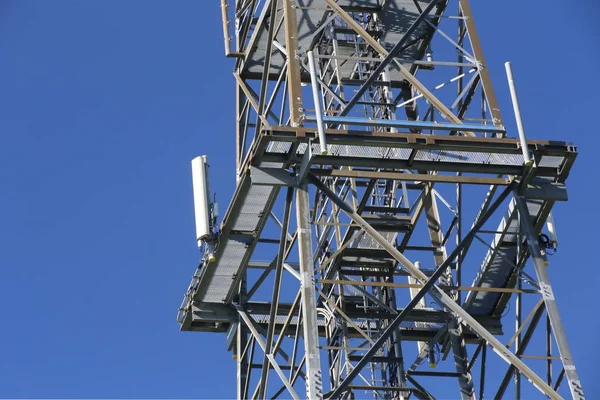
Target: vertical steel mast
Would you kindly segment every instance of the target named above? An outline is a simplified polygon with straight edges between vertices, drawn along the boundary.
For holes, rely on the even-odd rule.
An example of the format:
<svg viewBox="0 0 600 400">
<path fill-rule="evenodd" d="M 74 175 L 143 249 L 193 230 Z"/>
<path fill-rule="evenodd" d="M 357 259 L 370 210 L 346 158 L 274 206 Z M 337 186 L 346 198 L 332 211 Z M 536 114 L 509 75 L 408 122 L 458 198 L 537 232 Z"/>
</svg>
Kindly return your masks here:
<svg viewBox="0 0 600 400">
<path fill-rule="evenodd" d="M 182 330 L 225 333 L 237 364 L 237 398 L 396 399 L 539 397 L 585 399 L 551 285 L 552 257 L 558 245 L 552 210 L 555 201 L 567 201 L 566 179 L 578 153 L 573 145 L 562 142 L 525 139 L 512 72 L 508 71 L 519 132 L 507 132 L 485 61 L 468 0 L 221 0 L 226 57 L 235 59 L 237 188 L 225 214 L 213 231 L 177 316 Z"/>
</svg>

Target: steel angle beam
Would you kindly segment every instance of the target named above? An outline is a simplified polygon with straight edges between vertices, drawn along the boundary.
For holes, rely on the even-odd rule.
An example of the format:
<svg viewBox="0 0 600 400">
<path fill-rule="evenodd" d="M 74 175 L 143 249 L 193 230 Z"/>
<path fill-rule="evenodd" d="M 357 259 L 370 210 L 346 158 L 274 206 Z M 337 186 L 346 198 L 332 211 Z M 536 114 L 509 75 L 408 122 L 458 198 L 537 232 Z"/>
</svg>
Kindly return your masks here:
<svg viewBox="0 0 600 400">
<path fill-rule="evenodd" d="M 287 79 L 289 103 L 290 121 L 292 126 L 297 126 L 301 124 L 301 119 L 303 107 L 302 96 L 299 59 L 297 58 L 298 44 L 298 22 L 297 18 L 296 7 L 291 0 L 283 0 L 285 38 L 285 42 L 288 58 Z"/>
<path fill-rule="evenodd" d="M 533 314 L 531 321 L 523 337 L 520 341 L 516 355 L 521 356 L 525 351 L 530 341 L 541 316 L 544 310 L 544 307 L 538 307 Z M 506 373 L 494 398 L 498 399 L 503 397 L 510 381 L 513 376 L 515 372 L 515 368 L 511 365 L 508 369 Z"/>
<path fill-rule="evenodd" d="M 462 400 L 475 400 L 475 392 L 470 372 L 467 367 L 468 358 L 466 351 L 463 330 L 456 317 L 452 316 L 448 323 L 448 335 L 450 344 L 454 354 L 454 363 L 458 374 Z M 423 199 L 431 245 L 439 249 L 434 255 L 436 268 L 442 265 L 447 257 L 446 249 L 441 228 L 441 222 L 436 197 L 432 189 L 426 189 Z M 452 284 L 452 276 L 450 271 L 446 268 L 440 277 L 441 282 L 447 284 Z"/>
<path fill-rule="evenodd" d="M 509 152 L 522 155 L 519 139 L 511 138 L 490 138 L 435 135 L 417 135 L 410 133 L 401 133 L 338 129 L 325 129 L 329 139 L 341 140 L 354 137 L 361 141 L 367 138 L 371 141 L 379 139 L 393 147 L 397 144 L 407 143 L 407 145 L 414 144 L 452 146 L 462 150 L 467 149 L 483 151 L 488 147 L 488 152 Z M 527 140 L 528 147 L 535 152 L 542 151 L 542 155 L 562 156 L 577 155 L 577 150 L 571 143 L 562 141 L 540 140 Z M 298 136 L 317 137 L 317 128 L 308 126 L 296 127 L 274 125 L 263 130 L 268 133 L 267 140 L 288 141 Z M 367 141 L 364 146 L 373 146 Z M 388 120 L 393 122 L 398 120 Z"/>
<path fill-rule="evenodd" d="M 305 182 L 308 175 L 310 171 L 311 166 L 313 162 L 313 156 L 311 143 L 309 142 L 300 162 L 297 168 L 297 184 L 301 184 Z"/>
<path fill-rule="evenodd" d="M 323 399 L 319 344 L 319 338 L 317 320 L 316 295 L 314 272 L 312 238 L 310 222 L 310 208 L 308 186 L 305 182 L 296 189 L 296 215 L 299 234 L 298 246 L 301 277 L 301 301 L 303 313 L 303 332 L 306 360 L 306 389 L 307 397 L 311 399 Z"/>
<path fill-rule="evenodd" d="M 465 25 L 474 55 L 477 60 L 481 65 L 479 69 L 479 73 L 483 88 L 489 107 L 489 111 L 492 117 L 493 122 L 495 125 L 502 126 L 503 122 L 498 103 L 484 56 L 482 48 L 476 28 L 474 19 L 473 19 L 470 5 L 468 0 L 459 0 L 460 9 L 465 20 Z M 504 133 L 498 136 L 504 136 Z"/>
<path fill-rule="evenodd" d="M 458 172 L 484 174 L 496 174 L 517 175 L 522 172 L 522 166 L 502 164 L 470 163 L 466 163 L 447 161 L 426 161 L 416 160 L 411 163 L 409 160 L 395 159 L 381 159 L 358 157 L 334 156 L 320 156 L 318 155 L 314 157 L 314 164 L 337 166 L 368 167 L 372 167 L 375 161 L 380 168 L 399 169 L 410 169 L 436 171 L 451 172 Z M 540 176 L 555 176 L 556 172 L 556 168 L 545 168 L 536 170 Z M 264 161 L 281 162 L 285 161 L 285 158 L 274 154 L 268 154 L 263 157 Z"/>
<path fill-rule="evenodd" d="M 269 368 L 268 357 L 273 354 L 272 347 L 275 330 L 275 320 L 281 287 L 286 251 L 288 228 L 289 223 L 294 190 L 292 187 L 288 187 L 286 195 L 286 202 L 281 230 L 280 241 L 276 262 L 276 271 L 269 314 L 269 323 L 267 329 L 265 348 L 262 371 L 261 372 L 261 380 L 262 384 L 259 393 L 259 398 L 264 398 L 266 392 L 268 369 Z"/>
<path fill-rule="evenodd" d="M 531 218 L 525 198 L 520 197 L 516 197 L 516 202 L 519 212 L 521 225 L 527 237 L 527 241 L 534 267 L 542 292 L 543 297 L 547 312 L 564 368 L 571 394 L 574 399 L 585 399 L 582 387 L 566 336 L 562 322 L 559 314 L 556 300 L 553 293 L 544 258 L 541 253 L 540 245 Z"/>
<path fill-rule="evenodd" d="M 322 118 L 325 123 L 354 126 L 375 126 L 393 128 L 428 129 L 451 131 L 462 131 L 492 133 L 501 133 L 505 132 L 504 128 L 491 125 L 481 125 L 457 123 L 442 123 L 423 121 L 395 120 L 385 119 L 376 119 L 352 117 L 326 116 Z M 311 115 L 305 119 L 309 122 L 316 122 L 317 118 Z"/>
<path fill-rule="evenodd" d="M 237 311 L 241 317 L 259 345 L 263 351 L 263 352 L 267 353 L 266 345 L 265 343 L 250 317 L 241 309 Z M 295 400 L 299 400 L 300 398 L 296 393 L 293 387 L 289 382 L 285 376 L 275 358 L 272 354 L 267 354 L 267 358 L 269 362 L 275 370 L 278 375 L 288 390 L 290 394 Z"/>
<path fill-rule="evenodd" d="M 343 177 L 370 179 L 390 179 L 400 181 L 408 181 L 452 183 L 487 185 L 495 185 L 506 186 L 511 182 L 507 179 L 503 178 L 492 178 L 458 175 L 444 175 L 418 174 L 400 172 L 382 171 L 360 170 L 355 169 L 351 170 L 347 169 L 340 170 L 326 169 L 314 169 L 310 172 L 316 176 Z M 390 208 L 385 206 L 385 210 L 378 210 L 389 212 Z M 368 205 L 365 210 L 369 207 Z"/>
</svg>

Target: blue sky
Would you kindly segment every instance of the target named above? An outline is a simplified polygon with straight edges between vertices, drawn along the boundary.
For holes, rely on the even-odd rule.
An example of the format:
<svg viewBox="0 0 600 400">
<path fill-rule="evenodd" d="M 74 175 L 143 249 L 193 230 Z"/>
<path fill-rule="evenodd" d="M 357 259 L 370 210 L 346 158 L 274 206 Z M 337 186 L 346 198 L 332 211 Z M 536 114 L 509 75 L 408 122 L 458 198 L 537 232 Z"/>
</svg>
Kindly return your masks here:
<svg viewBox="0 0 600 400">
<path fill-rule="evenodd" d="M 199 258 L 194 237 L 189 161 L 199 154 L 210 154 L 213 186 L 224 208 L 234 188 L 234 90 L 231 60 L 224 59 L 218 0 L 5 0 L 0 3 L 0 285 L 0 369 L 0 397 L 235 397 L 235 367 L 222 335 L 180 333 L 174 317 Z M 600 280 L 597 264 L 599 218 L 595 209 L 598 135 L 596 129 L 599 57 L 597 39 L 599 32 L 590 18 L 598 12 L 592 1 L 580 2 L 577 10 L 569 9 L 564 1 L 473 2 L 473 10 L 508 128 L 514 128 L 502 62 L 512 60 L 529 138 L 573 141 L 581 151 L 569 180 L 570 202 L 557 205 L 555 215 L 561 245 L 551 272 L 561 313 L 584 386 L 591 399 L 600 395 L 600 385 L 594 381 L 598 352 L 593 343 L 600 325 L 592 310 Z"/>
</svg>

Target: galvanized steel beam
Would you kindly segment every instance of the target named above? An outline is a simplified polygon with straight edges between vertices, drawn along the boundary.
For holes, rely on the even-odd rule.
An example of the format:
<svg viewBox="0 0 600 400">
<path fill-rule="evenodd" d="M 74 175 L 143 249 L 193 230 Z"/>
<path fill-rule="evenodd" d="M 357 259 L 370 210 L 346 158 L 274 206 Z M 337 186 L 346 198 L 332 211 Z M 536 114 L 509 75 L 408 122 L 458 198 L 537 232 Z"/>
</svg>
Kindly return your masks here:
<svg viewBox="0 0 600 400">
<path fill-rule="evenodd" d="M 571 351 L 566 338 L 566 334 L 559 314 L 556 299 L 554 295 L 547 270 L 547 263 L 541 253 L 539 238 L 536 235 L 527 206 L 525 199 L 516 195 L 516 201 L 520 216 L 520 221 L 527 238 L 527 242 L 534 267 L 541 289 L 547 313 L 549 317 L 553 332 L 567 379 L 571 394 L 574 399 L 583 399 L 585 398 L 582 386 L 575 365 Z"/>
<path fill-rule="evenodd" d="M 305 183 L 300 185 L 296 191 L 296 214 L 299 238 L 298 242 L 301 279 L 301 300 L 304 319 L 303 324 L 303 332 L 306 360 L 306 367 L 307 399 L 322 399 L 322 378 L 319 347 L 319 338 L 317 326 L 316 294 L 315 286 L 313 256 L 312 233 L 310 222 L 308 185 Z"/>
</svg>

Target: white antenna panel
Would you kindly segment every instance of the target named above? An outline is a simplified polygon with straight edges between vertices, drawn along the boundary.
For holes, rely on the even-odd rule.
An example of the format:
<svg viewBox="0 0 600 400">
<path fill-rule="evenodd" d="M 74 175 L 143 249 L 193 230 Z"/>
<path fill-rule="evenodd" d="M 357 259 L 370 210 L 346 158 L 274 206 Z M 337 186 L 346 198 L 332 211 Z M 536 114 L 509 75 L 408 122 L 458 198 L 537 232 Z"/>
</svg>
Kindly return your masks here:
<svg viewBox="0 0 600 400">
<path fill-rule="evenodd" d="M 194 158 L 191 163 L 192 167 L 193 190 L 196 230 L 196 235 L 199 248 L 201 245 L 201 241 L 211 237 L 210 210 L 210 194 L 208 172 L 208 160 L 206 155 Z"/>
</svg>

